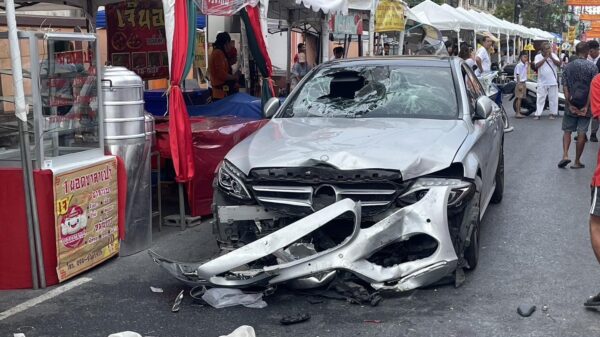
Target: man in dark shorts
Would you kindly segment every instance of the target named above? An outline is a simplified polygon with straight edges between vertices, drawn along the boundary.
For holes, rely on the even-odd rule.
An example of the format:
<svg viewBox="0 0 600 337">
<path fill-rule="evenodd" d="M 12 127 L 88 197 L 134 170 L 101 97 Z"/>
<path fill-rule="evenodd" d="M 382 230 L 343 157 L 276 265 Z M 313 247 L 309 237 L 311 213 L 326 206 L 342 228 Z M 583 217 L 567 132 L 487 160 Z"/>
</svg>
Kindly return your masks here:
<svg viewBox="0 0 600 337">
<path fill-rule="evenodd" d="M 594 173 L 591 186 L 592 192 L 592 200 L 590 212 L 590 219 L 589 223 L 591 244 L 597 261 L 600 262 L 600 179 L 600 153 L 599 151 L 597 166 Z M 591 84 L 590 94 L 591 106 L 593 113 L 593 119 L 600 119 L 600 77 L 596 76 Z M 600 294 L 598 294 L 589 298 L 584 304 L 584 306 L 594 308 L 600 308 Z"/>
<path fill-rule="evenodd" d="M 589 95 L 592 79 L 597 75 L 598 71 L 597 67 L 587 60 L 589 51 L 589 47 L 586 42 L 580 42 L 576 47 L 576 51 L 578 58 L 567 65 L 563 73 L 563 84 L 565 99 L 565 112 L 562 123 L 563 137 L 563 158 L 558 164 L 558 168 L 565 168 L 571 161 L 569 158 L 569 149 L 573 132 L 577 132 L 576 155 L 575 162 L 570 168 L 577 169 L 586 167 L 581 163 L 580 159 L 584 149 L 586 140 L 586 134 L 590 124 L 591 112 L 589 108 L 590 102 Z"/>
</svg>

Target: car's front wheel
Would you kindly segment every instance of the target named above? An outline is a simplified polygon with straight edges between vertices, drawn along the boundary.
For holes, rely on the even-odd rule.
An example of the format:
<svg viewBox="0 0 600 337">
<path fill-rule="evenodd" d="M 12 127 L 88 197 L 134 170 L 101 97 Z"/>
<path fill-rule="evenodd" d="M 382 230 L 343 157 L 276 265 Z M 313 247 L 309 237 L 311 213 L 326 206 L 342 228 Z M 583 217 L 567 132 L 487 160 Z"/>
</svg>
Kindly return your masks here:
<svg viewBox="0 0 600 337">
<path fill-rule="evenodd" d="M 474 195 L 472 200 L 471 205 L 467 211 L 467 215 L 471 218 L 471 227 L 472 225 L 471 233 L 469 237 L 469 243 L 466 247 L 464 253 L 464 258 L 468 265 L 468 269 L 472 270 L 476 268 L 479 258 L 479 250 L 480 246 L 479 242 L 480 234 L 480 191 L 482 184 L 481 178 L 477 177 L 476 180 L 476 187 L 477 189 Z"/>
<path fill-rule="evenodd" d="M 494 192 L 490 201 L 495 204 L 499 203 L 503 200 L 504 182 L 504 163 L 503 146 L 500 151 L 500 156 L 495 176 L 495 188 Z"/>
</svg>

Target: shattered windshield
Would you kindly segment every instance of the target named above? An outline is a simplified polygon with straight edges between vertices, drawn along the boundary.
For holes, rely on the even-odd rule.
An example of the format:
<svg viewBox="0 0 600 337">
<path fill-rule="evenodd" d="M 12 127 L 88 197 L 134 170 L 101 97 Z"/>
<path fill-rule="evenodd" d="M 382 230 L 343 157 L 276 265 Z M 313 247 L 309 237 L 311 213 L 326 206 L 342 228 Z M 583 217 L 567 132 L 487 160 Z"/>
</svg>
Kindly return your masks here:
<svg viewBox="0 0 600 337">
<path fill-rule="evenodd" d="M 450 68 L 414 66 L 388 66 L 382 65 L 346 68 L 326 68 L 314 74 L 303 86 L 288 105 L 281 117 L 293 118 L 312 117 L 381 118 L 417 118 L 454 119 L 458 117 L 457 97 Z"/>
</svg>

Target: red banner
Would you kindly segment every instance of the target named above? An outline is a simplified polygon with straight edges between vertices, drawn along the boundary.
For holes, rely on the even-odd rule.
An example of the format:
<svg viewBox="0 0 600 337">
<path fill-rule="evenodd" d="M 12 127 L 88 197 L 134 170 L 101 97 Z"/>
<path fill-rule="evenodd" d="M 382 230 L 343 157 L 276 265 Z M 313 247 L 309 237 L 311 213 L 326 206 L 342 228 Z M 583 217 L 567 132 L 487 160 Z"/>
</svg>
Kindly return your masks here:
<svg viewBox="0 0 600 337">
<path fill-rule="evenodd" d="M 567 0 L 567 6 L 600 6 L 600 0 Z"/>
<path fill-rule="evenodd" d="M 145 80 L 150 79 L 169 78 L 169 67 L 167 50 L 166 46 L 164 14 L 161 0 L 148 0 L 146 1 L 127 1 L 112 5 L 106 5 L 108 60 L 115 66 L 123 66 L 134 71 Z"/>
<path fill-rule="evenodd" d="M 600 15 L 594 14 L 580 14 L 579 17 L 580 20 L 583 21 L 600 21 Z"/>
</svg>

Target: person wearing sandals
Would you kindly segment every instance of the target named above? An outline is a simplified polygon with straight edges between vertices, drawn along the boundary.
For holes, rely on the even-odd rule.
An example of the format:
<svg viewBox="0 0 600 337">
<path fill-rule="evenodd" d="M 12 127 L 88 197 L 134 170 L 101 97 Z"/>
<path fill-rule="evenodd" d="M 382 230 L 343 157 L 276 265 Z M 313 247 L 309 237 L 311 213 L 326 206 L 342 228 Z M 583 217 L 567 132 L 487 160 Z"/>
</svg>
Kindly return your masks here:
<svg viewBox="0 0 600 337">
<path fill-rule="evenodd" d="M 544 109 L 546 98 L 549 100 L 550 115 L 550 119 L 554 119 L 558 114 L 558 67 L 560 67 L 561 63 L 557 55 L 553 53 L 550 43 L 546 42 L 542 44 L 541 52 L 535 56 L 534 63 L 538 73 L 537 88 L 537 107 L 534 119 L 539 120 Z"/>
<path fill-rule="evenodd" d="M 600 152 L 597 161 L 597 165 L 592 179 L 591 188 L 591 204 L 589 226 L 590 238 L 592 249 L 597 260 L 600 264 L 600 198 L 598 189 L 600 188 Z M 600 119 L 600 76 L 596 76 L 591 83 L 590 95 L 591 107 L 594 119 Z M 600 293 L 589 298 L 584 302 L 584 306 L 588 308 L 596 309 L 600 308 Z"/>
<path fill-rule="evenodd" d="M 593 79 L 598 73 L 597 66 L 586 60 L 589 52 L 589 45 L 585 42 L 580 42 L 576 47 L 577 59 L 571 62 L 566 66 L 562 76 L 565 99 L 565 112 L 562 123 L 563 137 L 563 158 L 558 164 L 558 168 L 564 168 L 571 162 L 569 158 L 569 149 L 573 132 L 577 132 L 576 155 L 575 162 L 570 168 L 577 169 L 585 167 L 580 160 L 582 154 L 585 146 L 586 136 L 590 123 L 591 114 L 590 103 L 590 87 Z"/>
<path fill-rule="evenodd" d="M 519 56 L 519 63 L 515 67 L 514 72 L 514 76 L 516 83 L 515 89 L 516 105 L 515 117 L 520 119 L 526 117 L 521 114 L 521 105 L 522 101 L 526 96 L 527 89 L 526 84 L 528 77 L 528 72 L 529 62 L 528 55 L 526 51 L 522 51 Z"/>
</svg>

